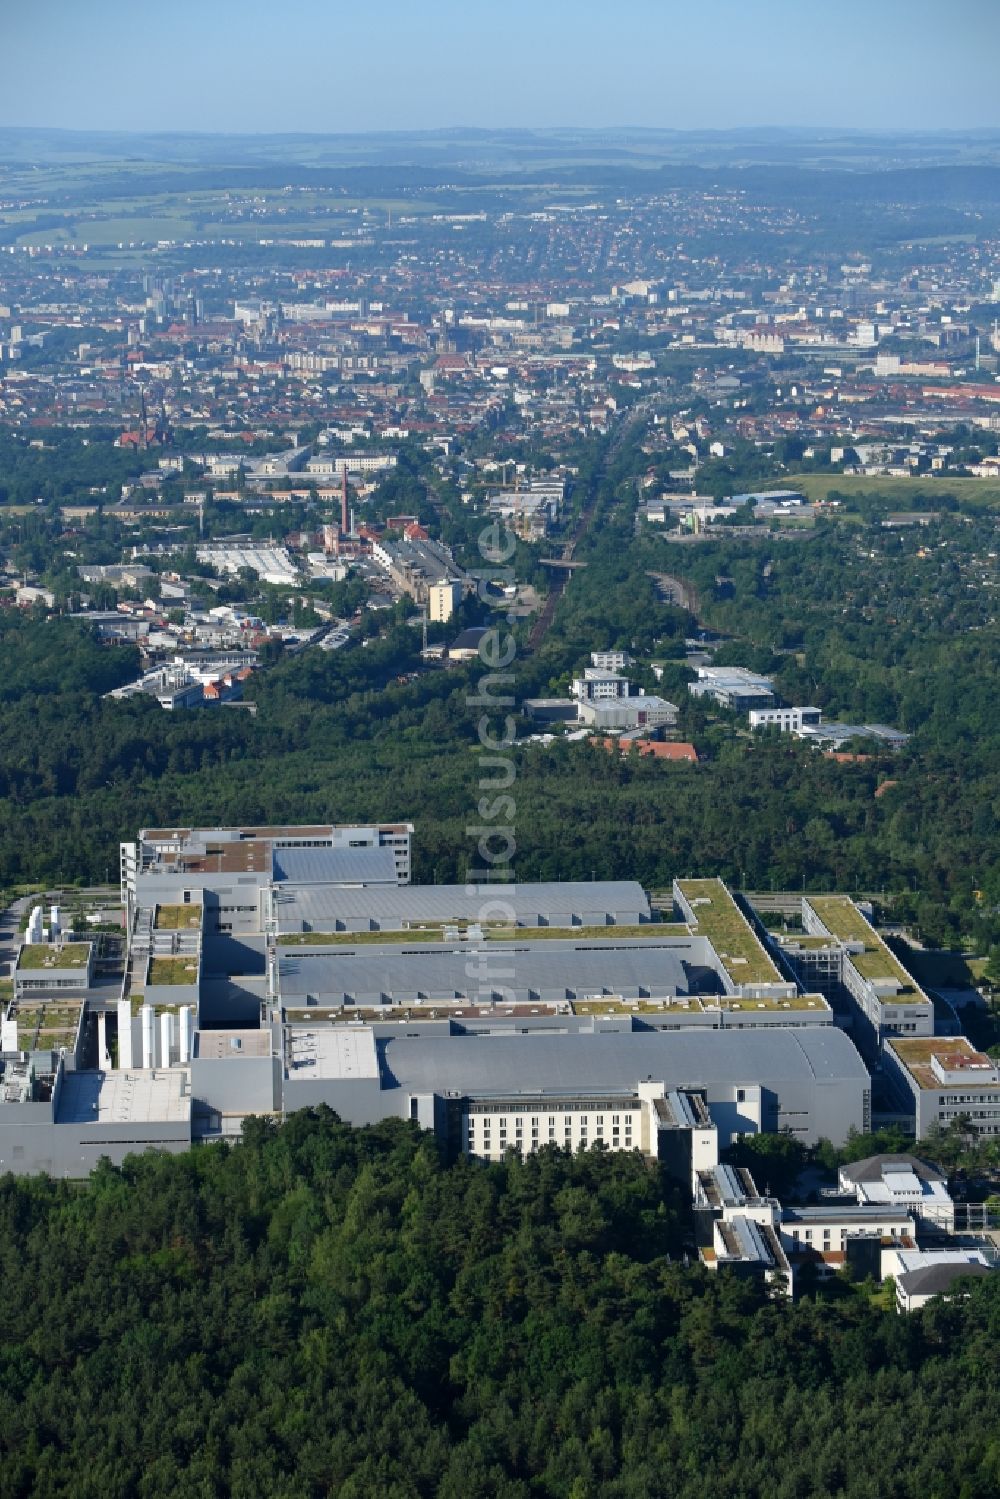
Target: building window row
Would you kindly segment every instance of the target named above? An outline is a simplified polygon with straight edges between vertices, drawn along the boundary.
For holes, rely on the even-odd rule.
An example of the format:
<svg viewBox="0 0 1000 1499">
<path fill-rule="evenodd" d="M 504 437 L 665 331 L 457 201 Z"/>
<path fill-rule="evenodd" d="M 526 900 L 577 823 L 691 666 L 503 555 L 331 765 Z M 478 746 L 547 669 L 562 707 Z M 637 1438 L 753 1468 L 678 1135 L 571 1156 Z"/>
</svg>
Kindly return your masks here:
<svg viewBox="0 0 1000 1499">
<path fill-rule="evenodd" d="M 544 1113 L 580 1115 L 593 1113 L 602 1116 L 615 1107 L 629 1107 L 634 1114 L 639 1108 L 639 1101 L 635 1098 L 624 1098 L 611 1104 L 607 1099 L 595 1100 L 591 1099 L 555 1100 L 510 1101 L 504 1100 L 502 1104 L 483 1101 L 469 1103 L 468 1110 L 470 1116 L 500 1115 L 501 1108 L 503 1115 L 520 1113 L 539 1114 Z"/>
<path fill-rule="evenodd" d="M 562 1116 L 564 1130 L 571 1131 L 575 1122 L 581 1130 L 588 1130 L 591 1122 L 587 1115 L 575 1115 L 567 1113 Z M 593 1122 L 596 1133 L 602 1133 L 609 1127 L 613 1133 L 618 1133 L 622 1130 L 621 1115 L 612 1117 L 611 1125 L 606 1125 L 604 1116 L 598 1116 Z M 486 1115 L 478 1126 L 486 1133 L 491 1129 L 491 1117 Z M 540 1116 L 531 1116 L 530 1123 L 533 1131 L 537 1132 L 542 1122 Z M 545 1120 L 548 1129 L 555 1130 L 558 1116 L 549 1115 Z M 508 1129 L 507 1116 L 499 1116 L 497 1125 L 502 1133 Z M 633 1117 L 627 1114 L 624 1118 L 624 1129 L 629 1133 L 633 1127 Z M 514 1116 L 514 1129 L 520 1133 L 523 1129 L 523 1117 Z M 476 1118 L 470 1118 L 468 1123 L 469 1133 L 473 1134 L 477 1127 Z M 498 1116 L 492 1116 L 495 1122 Z"/>
</svg>

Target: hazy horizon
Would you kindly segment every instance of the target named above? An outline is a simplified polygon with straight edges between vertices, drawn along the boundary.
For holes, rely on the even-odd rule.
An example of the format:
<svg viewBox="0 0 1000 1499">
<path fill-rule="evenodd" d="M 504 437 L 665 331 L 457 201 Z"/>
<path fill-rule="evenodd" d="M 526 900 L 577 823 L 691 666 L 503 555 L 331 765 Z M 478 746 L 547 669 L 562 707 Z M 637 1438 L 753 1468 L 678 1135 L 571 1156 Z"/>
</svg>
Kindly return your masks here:
<svg viewBox="0 0 1000 1499">
<path fill-rule="evenodd" d="M 567 120 L 543 125 L 504 123 L 486 126 L 466 121 L 445 125 L 339 128 L 242 128 L 161 126 L 153 127 L 98 127 L 0 121 L 0 133 L 45 133 L 86 136 L 173 137 L 260 139 L 308 137 L 327 138 L 345 137 L 373 138 L 482 135 L 487 138 L 509 135 L 554 135 L 606 137 L 622 136 L 733 137 L 758 135 L 897 139 L 902 138 L 1000 136 L 1000 124 L 972 126 L 858 126 L 829 123 L 804 124 L 792 122 L 780 124 L 765 120 L 722 127 L 681 127 L 639 124 L 627 120 L 592 126 Z"/>
<path fill-rule="evenodd" d="M 803 129 L 912 133 L 985 131 L 1000 126 L 1000 111 L 990 90 L 988 63 L 1000 55 L 1000 6 L 989 0 L 880 0 L 844 0 L 835 8 L 806 8 L 797 0 L 706 0 L 697 11 L 674 0 L 625 0 L 612 10 L 594 0 L 511 0 L 504 8 L 431 0 L 419 10 L 401 0 L 373 0 L 363 13 L 339 0 L 218 0 L 203 9 L 196 0 L 175 0 L 169 11 L 141 15 L 125 0 L 38 0 L 0 19 L 0 41 L 7 63 L 0 122 L 6 128 L 149 134 L 324 135 L 473 130 L 713 131 Z M 969 72 L 969 59 L 981 62 L 982 79 Z"/>
</svg>

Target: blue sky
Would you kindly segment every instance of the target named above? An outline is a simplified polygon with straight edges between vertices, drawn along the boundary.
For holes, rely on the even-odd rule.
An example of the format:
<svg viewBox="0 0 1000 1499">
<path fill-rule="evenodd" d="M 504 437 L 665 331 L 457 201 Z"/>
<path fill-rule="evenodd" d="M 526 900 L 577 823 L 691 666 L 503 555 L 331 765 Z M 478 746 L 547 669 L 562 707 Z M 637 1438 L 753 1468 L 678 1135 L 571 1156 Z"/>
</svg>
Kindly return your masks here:
<svg viewBox="0 0 1000 1499">
<path fill-rule="evenodd" d="M 868 128 L 964 128 L 1000 125 L 995 79 L 1000 58 L 1000 0 L 640 0 L 295 0 L 0 0 L 0 124 L 75 128 L 260 132 L 571 125 L 729 128 L 744 125 L 826 125 Z"/>
</svg>

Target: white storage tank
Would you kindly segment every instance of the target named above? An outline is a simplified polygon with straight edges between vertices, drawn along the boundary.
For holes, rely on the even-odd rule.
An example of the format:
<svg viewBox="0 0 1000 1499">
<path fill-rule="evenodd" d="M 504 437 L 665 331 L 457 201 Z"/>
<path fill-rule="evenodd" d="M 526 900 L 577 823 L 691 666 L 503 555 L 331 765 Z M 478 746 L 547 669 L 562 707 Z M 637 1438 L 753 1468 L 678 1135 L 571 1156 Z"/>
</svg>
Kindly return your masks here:
<svg viewBox="0 0 1000 1499">
<path fill-rule="evenodd" d="M 168 1011 L 163 1011 L 160 1016 L 160 1066 L 169 1067 L 171 1063 L 173 1019 L 173 1015 Z"/>
<path fill-rule="evenodd" d="M 118 1052 L 118 1065 L 120 1069 L 129 1070 L 134 1066 L 133 1029 L 131 1002 L 127 999 L 122 999 L 117 1002 Z"/>
<path fill-rule="evenodd" d="M 184 1005 L 180 1010 L 179 1019 L 179 1063 L 185 1064 L 191 1061 L 193 1032 L 193 1007 Z"/>
<path fill-rule="evenodd" d="M 156 1063 L 155 1011 L 153 1005 L 143 1004 L 141 1011 L 142 1043 L 142 1068 L 147 1069 L 155 1068 Z"/>
</svg>

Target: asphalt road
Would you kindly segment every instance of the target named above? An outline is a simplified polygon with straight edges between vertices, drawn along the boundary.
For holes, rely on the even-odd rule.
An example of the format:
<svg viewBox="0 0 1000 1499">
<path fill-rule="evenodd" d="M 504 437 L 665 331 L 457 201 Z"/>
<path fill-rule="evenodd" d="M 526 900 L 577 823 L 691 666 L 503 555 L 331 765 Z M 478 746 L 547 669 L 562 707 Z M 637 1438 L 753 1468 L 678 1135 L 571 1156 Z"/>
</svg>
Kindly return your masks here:
<svg viewBox="0 0 1000 1499">
<path fill-rule="evenodd" d="M 0 978 L 9 978 L 20 937 L 20 922 L 25 911 L 39 899 L 35 896 L 18 898 L 0 914 Z"/>
</svg>

